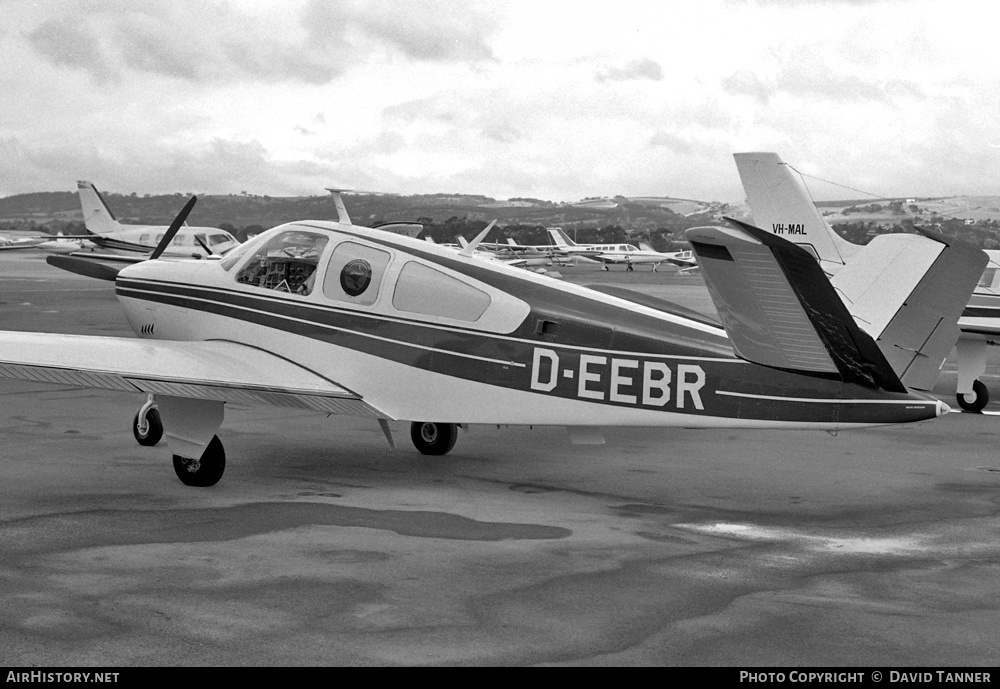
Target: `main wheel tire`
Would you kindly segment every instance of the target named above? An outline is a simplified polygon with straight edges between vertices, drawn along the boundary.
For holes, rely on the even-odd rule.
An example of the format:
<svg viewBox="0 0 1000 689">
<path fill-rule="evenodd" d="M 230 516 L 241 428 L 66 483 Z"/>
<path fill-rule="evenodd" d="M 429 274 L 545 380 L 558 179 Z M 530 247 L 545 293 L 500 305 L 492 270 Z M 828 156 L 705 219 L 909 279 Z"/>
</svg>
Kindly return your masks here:
<svg viewBox="0 0 1000 689">
<path fill-rule="evenodd" d="M 957 394 L 957 400 L 959 405 L 963 410 L 971 412 L 979 412 L 986 406 L 989 401 L 989 391 L 986 385 L 977 379 L 973 384 L 973 391 L 971 395 Z"/>
<path fill-rule="evenodd" d="M 185 485 L 197 487 L 206 487 L 214 485 L 221 479 L 225 469 L 225 452 L 222 444 L 217 435 L 212 440 L 198 460 L 173 455 L 173 466 L 178 477 Z"/>
<path fill-rule="evenodd" d="M 411 439 L 414 445 L 419 452 L 426 455 L 446 455 L 454 446 L 457 439 L 458 429 L 456 424 L 448 423 L 422 422 L 412 422 L 411 427 Z"/>
<path fill-rule="evenodd" d="M 152 407 L 146 414 L 145 430 L 143 430 L 139 414 L 141 412 L 137 412 L 134 418 L 132 428 L 135 439 L 140 445 L 147 446 L 155 446 L 162 439 L 163 431 L 163 425 L 158 410 Z"/>
</svg>

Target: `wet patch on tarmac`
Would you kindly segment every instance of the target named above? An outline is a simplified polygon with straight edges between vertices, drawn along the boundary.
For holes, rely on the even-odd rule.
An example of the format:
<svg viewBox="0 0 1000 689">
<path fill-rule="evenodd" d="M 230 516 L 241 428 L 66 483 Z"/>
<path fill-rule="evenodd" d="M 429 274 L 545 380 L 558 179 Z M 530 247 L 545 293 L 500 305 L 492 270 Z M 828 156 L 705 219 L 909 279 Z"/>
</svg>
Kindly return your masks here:
<svg viewBox="0 0 1000 689">
<path fill-rule="evenodd" d="M 572 535 L 569 529 L 544 525 L 478 521 L 450 513 L 425 511 L 379 510 L 313 503 L 258 503 L 250 505 L 183 510 L 135 511 L 117 511 L 103 510 L 33 517 L 0 523 L 0 544 L 5 552 L 42 552 L 103 545 L 223 541 L 310 525 L 365 528 L 391 531 L 400 535 L 427 538 L 479 541 L 492 541 L 530 539 L 561 539 Z"/>
<path fill-rule="evenodd" d="M 619 516 L 627 518 L 637 517 L 658 516 L 664 516 L 678 513 L 677 510 L 658 505 L 648 504 L 624 504 L 610 507 L 611 511 Z"/>
<path fill-rule="evenodd" d="M 541 494 L 553 492 L 558 492 L 562 489 L 553 487 L 531 484 L 514 484 L 509 486 L 509 490 L 526 494 Z"/>
</svg>

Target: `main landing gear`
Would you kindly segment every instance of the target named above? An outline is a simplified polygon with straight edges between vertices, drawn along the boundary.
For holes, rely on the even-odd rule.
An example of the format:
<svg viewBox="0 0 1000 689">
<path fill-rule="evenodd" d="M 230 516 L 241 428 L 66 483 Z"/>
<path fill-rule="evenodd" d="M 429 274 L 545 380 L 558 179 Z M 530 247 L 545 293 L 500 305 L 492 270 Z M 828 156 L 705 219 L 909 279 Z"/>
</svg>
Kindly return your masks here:
<svg viewBox="0 0 1000 689">
<path fill-rule="evenodd" d="M 217 435 L 213 437 L 199 459 L 194 459 L 173 455 L 173 464 L 176 475 L 185 485 L 197 487 L 206 487 L 214 485 L 221 479 L 225 469 L 225 452 L 222 444 Z"/>
<path fill-rule="evenodd" d="M 161 418 L 161 410 L 170 428 L 180 428 L 184 430 L 183 435 L 171 435 L 170 447 L 184 454 L 172 454 L 172 460 L 176 475 L 186 486 L 207 487 L 217 484 L 224 472 L 226 460 L 224 448 L 218 436 L 213 434 L 220 426 L 223 418 L 222 403 L 202 400 L 192 400 L 162 396 L 155 398 L 151 393 L 146 403 L 138 410 L 133 420 L 132 428 L 135 439 L 140 445 L 149 446 L 157 445 L 164 435 L 164 424 Z M 187 456 L 189 454 L 201 455 L 194 458 Z M 202 444 L 210 437 L 207 446 Z"/>
<path fill-rule="evenodd" d="M 971 412 L 979 412 L 985 407 L 989 400 L 989 389 L 978 379 L 973 382 L 973 390 L 971 394 L 957 394 L 957 400 L 959 405 L 963 410 Z"/>
<path fill-rule="evenodd" d="M 414 445 L 419 452 L 426 455 L 445 455 L 453 448 L 457 440 L 458 428 L 456 424 L 450 423 L 420 422 L 412 422 L 411 427 L 411 439 Z"/>
</svg>

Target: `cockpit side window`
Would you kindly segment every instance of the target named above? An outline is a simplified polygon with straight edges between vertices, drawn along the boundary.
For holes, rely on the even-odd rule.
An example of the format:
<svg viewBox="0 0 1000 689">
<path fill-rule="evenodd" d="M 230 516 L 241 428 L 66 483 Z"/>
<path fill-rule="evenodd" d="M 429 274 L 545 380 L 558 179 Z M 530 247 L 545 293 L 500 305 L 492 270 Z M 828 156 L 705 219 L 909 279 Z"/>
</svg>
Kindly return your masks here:
<svg viewBox="0 0 1000 689">
<path fill-rule="evenodd" d="M 979 281 L 978 286 L 988 288 L 992 287 L 998 268 L 989 267 L 984 271 Z"/>
<path fill-rule="evenodd" d="M 488 294 L 445 273 L 415 261 L 409 261 L 403 267 L 397 280 L 392 302 L 394 308 L 399 311 L 446 318 L 470 322 L 476 322 L 490 305 L 491 299 Z"/>
<path fill-rule="evenodd" d="M 294 230 L 281 233 L 269 240 L 253 255 L 236 275 L 237 282 L 267 289 L 303 295 L 307 295 L 312 291 L 319 258 L 328 241 L 327 235 L 310 232 Z"/>
<path fill-rule="evenodd" d="M 391 257 L 388 252 L 351 241 L 344 241 L 337 245 L 331 257 L 324 280 L 323 292 L 328 298 L 357 305 L 373 305 L 378 297 L 382 279 Z"/>
</svg>

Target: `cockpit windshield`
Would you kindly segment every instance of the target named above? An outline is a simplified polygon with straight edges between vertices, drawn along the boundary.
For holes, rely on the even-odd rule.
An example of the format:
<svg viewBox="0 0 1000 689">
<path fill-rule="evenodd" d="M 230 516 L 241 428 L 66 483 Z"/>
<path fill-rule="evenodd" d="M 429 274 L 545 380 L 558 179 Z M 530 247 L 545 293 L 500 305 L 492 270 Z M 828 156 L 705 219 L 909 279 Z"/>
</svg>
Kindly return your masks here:
<svg viewBox="0 0 1000 689">
<path fill-rule="evenodd" d="M 280 233 L 262 245 L 246 263 L 236 276 L 236 282 L 266 289 L 303 295 L 307 295 L 312 291 L 319 258 L 328 241 L 328 237 L 322 234 L 297 230 Z"/>
</svg>

